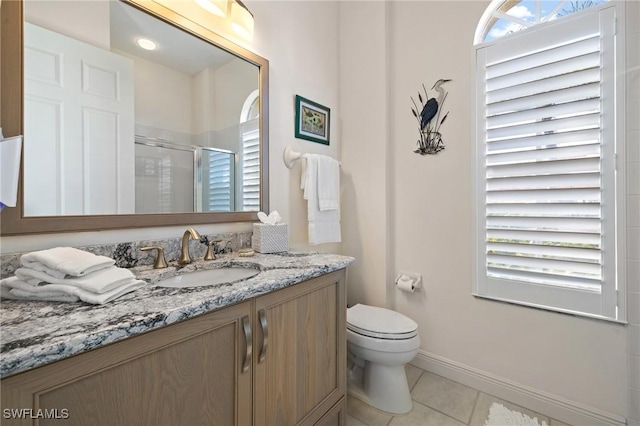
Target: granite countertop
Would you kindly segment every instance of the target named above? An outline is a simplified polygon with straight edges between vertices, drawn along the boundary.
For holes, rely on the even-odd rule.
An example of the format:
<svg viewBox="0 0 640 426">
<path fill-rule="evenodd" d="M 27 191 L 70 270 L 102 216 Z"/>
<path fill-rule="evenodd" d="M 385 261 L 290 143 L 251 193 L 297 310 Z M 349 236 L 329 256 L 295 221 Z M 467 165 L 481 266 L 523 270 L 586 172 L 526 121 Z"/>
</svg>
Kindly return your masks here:
<svg viewBox="0 0 640 426">
<path fill-rule="evenodd" d="M 155 271 L 149 266 L 131 268 L 132 272 L 139 278 L 149 282 L 147 286 L 104 305 L 93 305 L 82 303 L 39 302 L 2 300 L 0 307 L 0 377 L 5 377 L 59 360 L 133 336 L 289 286 L 348 266 L 356 260 L 351 257 L 328 254 L 291 252 L 278 254 L 256 254 L 250 257 L 240 257 L 234 253 L 213 261 L 197 261 L 181 269 L 180 273 L 202 269 L 210 269 L 228 266 L 249 267 L 258 268 L 261 272 L 252 278 L 229 284 L 178 289 L 158 287 L 153 283 L 178 273 L 175 266 Z"/>
</svg>

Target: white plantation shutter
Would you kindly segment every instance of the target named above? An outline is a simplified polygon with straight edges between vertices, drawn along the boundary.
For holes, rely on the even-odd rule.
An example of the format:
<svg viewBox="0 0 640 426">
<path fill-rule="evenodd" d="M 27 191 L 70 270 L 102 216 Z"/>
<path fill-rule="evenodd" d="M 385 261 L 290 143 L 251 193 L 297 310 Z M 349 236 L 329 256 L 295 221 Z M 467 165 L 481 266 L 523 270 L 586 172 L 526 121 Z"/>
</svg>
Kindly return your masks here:
<svg viewBox="0 0 640 426">
<path fill-rule="evenodd" d="M 615 8 L 610 6 L 564 18 L 560 21 L 534 27 L 493 43 L 478 46 L 476 51 L 477 89 L 477 202 L 479 209 L 476 226 L 477 238 L 476 295 L 559 310 L 617 319 L 615 237 L 616 232 L 615 185 Z"/>
<path fill-rule="evenodd" d="M 243 204 L 242 211 L 260 211 L 260 150 L 259 127 L 259 119 L 255 118 L 241 124 L 242 138 L 242 179 L 243 185 L 242 200 Z"/>
<path fill-rule="evenodd" d="M 232 178 L 234 171 L 234 156 L 232 153 L 207 149 L 203 149 L 202 154 L 203 160 L 207 166 L 205 170 L 207 174 L 203 180 L 207 181 L 208 185 L 203 186 L 204 196 L 206 201 L 207 211 L 224 212 L 234 211 L 234 196 L 232 182 Z"/>
</svg>

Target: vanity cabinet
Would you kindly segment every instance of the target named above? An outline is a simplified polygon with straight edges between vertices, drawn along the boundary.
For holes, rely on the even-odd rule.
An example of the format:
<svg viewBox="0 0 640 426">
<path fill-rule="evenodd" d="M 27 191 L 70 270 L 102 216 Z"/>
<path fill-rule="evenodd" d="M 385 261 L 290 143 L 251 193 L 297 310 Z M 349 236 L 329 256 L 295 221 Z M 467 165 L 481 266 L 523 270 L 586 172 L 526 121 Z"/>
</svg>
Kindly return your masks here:
<svg viewBox="0 0 640 426">
<path fill-rule="evenodd" d="M 346 393 L 346 313 L 344 281 L 340 273 L 332 273 L 255 299 L 254 321 L 256 328 L 257 351 L 254 361 L 254 426 L 283 425 L 315 425 Z"/>
<path fill-rule="evenodd" d="M 55 424 L 74 425 L 137 425 L 344 425 L 346 376 L 345 301 L 344 270 L 339 270 L 256 298 L 9 377 L 1 380 L 2 424 L 41 425 Z"/>
</svg>

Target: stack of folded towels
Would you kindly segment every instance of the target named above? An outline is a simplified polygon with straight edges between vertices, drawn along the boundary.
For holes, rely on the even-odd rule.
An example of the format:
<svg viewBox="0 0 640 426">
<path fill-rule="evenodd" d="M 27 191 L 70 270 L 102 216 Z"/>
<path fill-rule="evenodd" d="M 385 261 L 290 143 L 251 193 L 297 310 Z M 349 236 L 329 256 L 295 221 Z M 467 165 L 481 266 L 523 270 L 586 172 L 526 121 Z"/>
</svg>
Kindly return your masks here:
<svg viewBox="0 0 640 426">
<path fill-rule="evenodd" d="M 45 301 L 76 302 L 80 300 L 93 304 L 104 304 L 145 285 L 145 281 L 137 280 L 129 270 L 114 266 L 115 260 L 104 256 L 100 256 L 70 247 L 59 247 L 51 249 L 33 252 L 23 255 L 20 260 L 23 266 L 15 271 L 15 276 L 0 280 L 0 296 L 5 299 L 38 300 Z"/>
</svg>

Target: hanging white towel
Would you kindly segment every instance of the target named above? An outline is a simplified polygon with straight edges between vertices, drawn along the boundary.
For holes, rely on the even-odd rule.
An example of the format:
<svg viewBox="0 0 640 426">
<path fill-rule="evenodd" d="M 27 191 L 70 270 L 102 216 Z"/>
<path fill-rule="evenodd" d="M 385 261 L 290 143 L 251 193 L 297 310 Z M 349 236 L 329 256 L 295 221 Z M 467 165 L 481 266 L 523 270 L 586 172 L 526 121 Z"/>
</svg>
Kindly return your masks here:
<svg viewBox="0 0 640 426">
<path fill-rule="evenodd" d="M 68 275 L 77 277 L 82 276 L 94 271 L 113 265 L 115 261 L 109 257 L 95 255 L 91 253 L 70 247 L 58 247 L 52 249 L 37 251 L 23 255 L 20 260 L 23 266 L 28 268 L 45 272 L 50 275 L 61 279 Z"/>
<path fill-rule="evenodd" d="M 318 158 L 318 205 L 320 211 L 339 210 L 340 206 L 340 175 L 339 162 L 329 156 L 319 155 Z"/>
<path fill-rule="evenodd" d="M 135 290 L 145 285 L 144 281 L 133 278 L 118 287 L 104 293 L 100 294 L 85 290 L 75 286 L 59 284 L 51 284 L 36 286 L 22 281 L 15 276 L 0 280 L 0 288 L 2 288 L 2 297 L 8 299 L 30 300 L 43 301 L 65 301 L 74 302 L 80 300 L 92 304 L 104 304 Z"/>
<path fill-rule="evenodd" d="M 301 186 L 304 191 L 304 197 L 308 203 L 308 227 L 309 243 L 313 245 L 325 243 L 337 242 L 341 242 L 340 213 L 339 208 L 334 210 L 320 211 L 318 204 L 318 155 L 314 154 L 303 154 L 303 175 L 301 181 Z"/>
<path fill-rule="evenodd" d="M 58 284 L 74 286 L 95 293 L 101 294 L 128 283 L 131 279 L 135 278 L 133 274 L 130 270 L 114 266 L 110 266 L 100 270 L 92 272 L 81 277 L 70 277 L 61 279 L 51 276 L 44 272 L 26 268 L 20 268 L 15 271 L 15 275 L 21 280 L 33 286 L 52 284 Z"/>
</svg>

